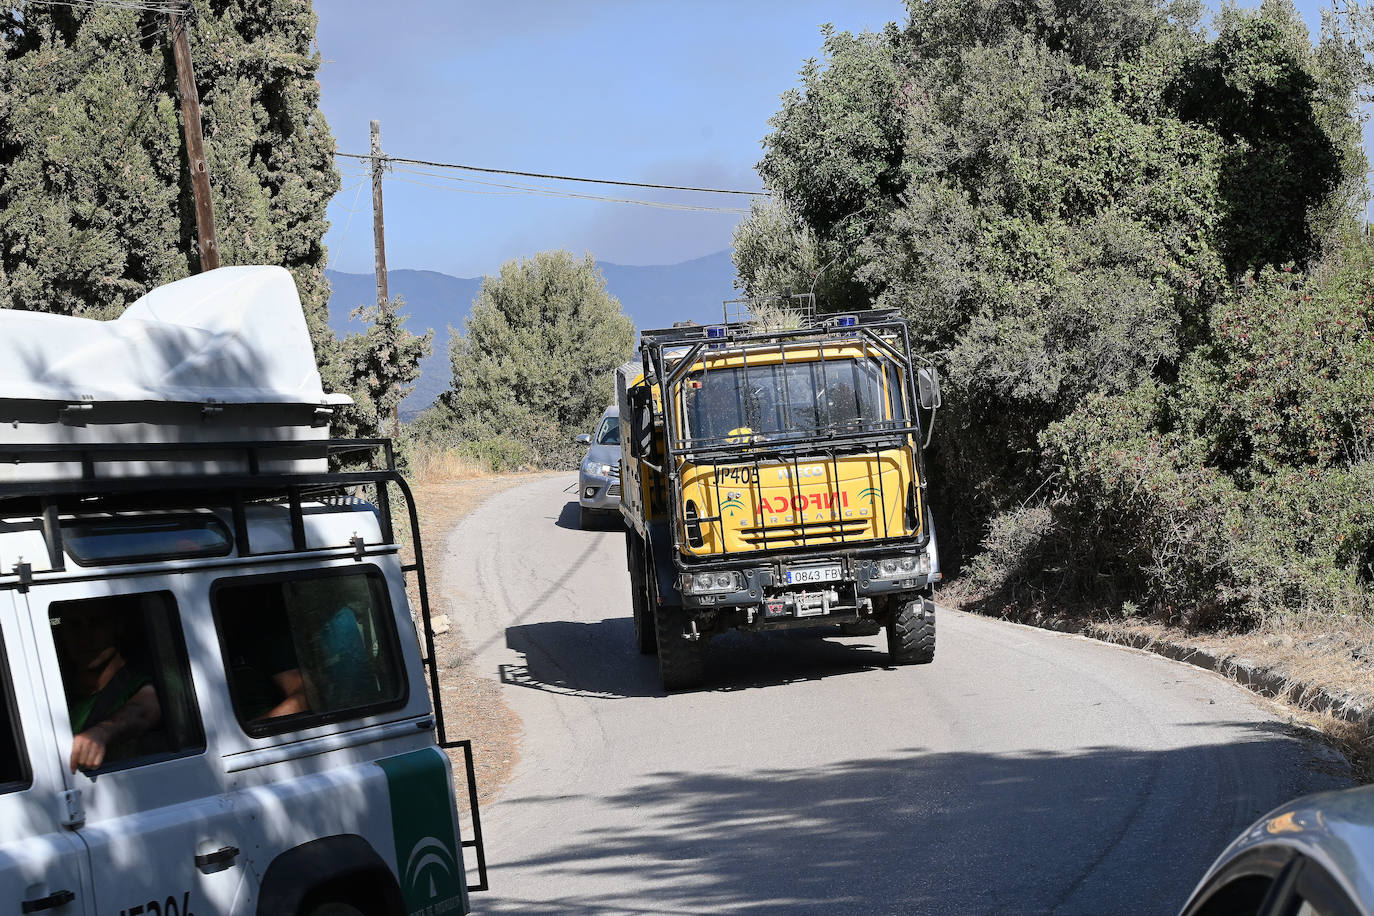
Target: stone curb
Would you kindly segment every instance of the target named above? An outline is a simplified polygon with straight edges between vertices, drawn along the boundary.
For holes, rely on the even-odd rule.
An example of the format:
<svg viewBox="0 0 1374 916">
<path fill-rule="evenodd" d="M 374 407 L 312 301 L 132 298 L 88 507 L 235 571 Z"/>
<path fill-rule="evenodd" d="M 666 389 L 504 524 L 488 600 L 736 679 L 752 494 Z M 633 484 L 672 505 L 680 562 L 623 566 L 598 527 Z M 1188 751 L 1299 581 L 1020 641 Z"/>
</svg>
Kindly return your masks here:
<svg viewBox="0 0 1374 916">
<path fill-rule="evenodd" d="M 1374 725 L 1374 708 L 1346 693 L 1317 685 L 1291 680 L 1280 669 L 1263 666 L 1241 656 L 1220 654 L 1199 647 L 1139 634 L 1118 633 L 1096 624 L 1078 625 L 1061 620 L 1033 623 L 1017 621 L 1025 625 L 1088 637 L 1099 641 L 1145 651 L 1222 675 L 1263 696 L 1279 700 L 1307 711 L 1327 714 L 1354 724 Z"/>
</svg>

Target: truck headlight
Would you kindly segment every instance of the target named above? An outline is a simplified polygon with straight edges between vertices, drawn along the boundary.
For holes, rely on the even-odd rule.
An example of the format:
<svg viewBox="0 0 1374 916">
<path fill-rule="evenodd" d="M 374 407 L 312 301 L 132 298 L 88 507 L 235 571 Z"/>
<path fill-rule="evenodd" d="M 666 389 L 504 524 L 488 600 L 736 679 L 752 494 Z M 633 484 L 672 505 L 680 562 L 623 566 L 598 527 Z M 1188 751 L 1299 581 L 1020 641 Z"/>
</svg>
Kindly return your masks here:
<svg viewBox="0 0 1374 916">
<path fill-rule="evenodd" d="M 882 579 L 896 579 L 930 574 L 931 565 L 929 555 L 924 552 L 918 555 L 883 559 L 877 563 L 876 577 Z"/>
<path fill-rule="evenodd" d="M 731 571 L 718 571 L 714 572 L 684 573 L 682 577 L 682 591 L 687 594 L 718 594 L 739 591 L 743 589 L 743 579 L 739 572 Z"/>
<path fill-rule="evenodd" d="M 582 468 L 585 473 L 595 476 L 609 477 L 614 469 L 614 466 L 597 462 L 588 461 L 583 464 Z"/>
</svg>

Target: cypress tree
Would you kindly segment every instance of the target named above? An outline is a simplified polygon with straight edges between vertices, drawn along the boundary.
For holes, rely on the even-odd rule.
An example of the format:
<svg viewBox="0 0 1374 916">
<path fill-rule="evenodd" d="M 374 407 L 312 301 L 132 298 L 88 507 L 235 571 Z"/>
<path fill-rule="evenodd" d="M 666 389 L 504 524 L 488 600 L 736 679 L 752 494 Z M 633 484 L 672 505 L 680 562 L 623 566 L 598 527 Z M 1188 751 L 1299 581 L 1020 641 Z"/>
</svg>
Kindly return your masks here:
<svg viewBox="0 0 1374 916">
<path fill-rule="evenodd" d="M 167 15 L 113 6 L 68 7 L 21 3 L 0 10 L 0 306 L 93 317 L 112 317 L 150 288 L 186 276 L 197 268 L 195 221 Z M 327 386 L 346 387 L 349 381 L 327 325 L 328 284 L 323 275 L 326 204 L 339 187 L 332 135 L 318 107 L 320 54 L 313 46 L 317 18 L 308 0 L 193 0 L 185 20 L 189 30 L 223 264 L 281 264 L 295 276 Z"/>
</svg>

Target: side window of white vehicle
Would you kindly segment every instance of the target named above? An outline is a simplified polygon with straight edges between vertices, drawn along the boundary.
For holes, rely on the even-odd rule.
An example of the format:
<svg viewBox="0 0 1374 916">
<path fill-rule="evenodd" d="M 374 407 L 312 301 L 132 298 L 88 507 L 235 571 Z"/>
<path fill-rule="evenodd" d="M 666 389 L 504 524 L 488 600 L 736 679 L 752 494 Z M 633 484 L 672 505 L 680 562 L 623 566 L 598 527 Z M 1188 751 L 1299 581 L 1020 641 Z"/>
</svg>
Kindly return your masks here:
<svg viewBox="0 0 1374 916">
<path fill-rule="evenodd" d="M 31 775 L 17 712 L 17 708 L 3 636 L 0 636 L 0 794 L 27 788 L 31 783 Z"/>
<path fill-rule="evenodd" d="M 212 589 L 212 601 L 236 715 L 248 734 L 257 737 L 370 714 L 405 704 L 407 687 L 398 656 L 395 626 L 383 579 L 377 572 L 344 570 L 219 580 Z"/>
<path fill-rule="evenodd" d="M 203 750 L 205 743 L 176 605 L 170 592 L 160 591 L 53 602 L 49 605 L 48 616 L 64 688 L 73 739 L 68 762 L 72 770 L 100 771 L 151 762 Z"/>
</svg>

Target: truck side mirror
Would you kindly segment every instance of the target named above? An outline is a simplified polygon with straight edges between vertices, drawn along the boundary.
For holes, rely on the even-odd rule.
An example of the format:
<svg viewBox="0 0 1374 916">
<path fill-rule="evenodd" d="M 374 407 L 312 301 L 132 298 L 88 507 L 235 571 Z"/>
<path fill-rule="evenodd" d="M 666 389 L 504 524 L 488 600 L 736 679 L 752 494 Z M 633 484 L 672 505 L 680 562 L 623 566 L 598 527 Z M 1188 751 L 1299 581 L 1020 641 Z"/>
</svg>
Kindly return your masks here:
<svg viewBox="0 0 1374 916">
<path fill-rule="evenodd" d="M 591 441 L 591 437 L 590 434 L 583 433 L 573 437 L 573 441 L 579 444 L 586 446 L 590 445 Z"/>
<path fill-rule="evenodd" d="M 631 457 L 641 459 L 652 454 L 652 429 L 653 425 L 651 392 L 648 386 L 644 385 L 631 389 L 627 392 L 630 410 L 630 436 L 629 445 Z"/>
<path fill-rule="evenodd" d="M 918 399 L 921 409 L 932 410 L 938 409 L 942 404 L 939 382 L 938 370 L 932 366 L 918 368 L 917 375 Z"/>
</svg>

